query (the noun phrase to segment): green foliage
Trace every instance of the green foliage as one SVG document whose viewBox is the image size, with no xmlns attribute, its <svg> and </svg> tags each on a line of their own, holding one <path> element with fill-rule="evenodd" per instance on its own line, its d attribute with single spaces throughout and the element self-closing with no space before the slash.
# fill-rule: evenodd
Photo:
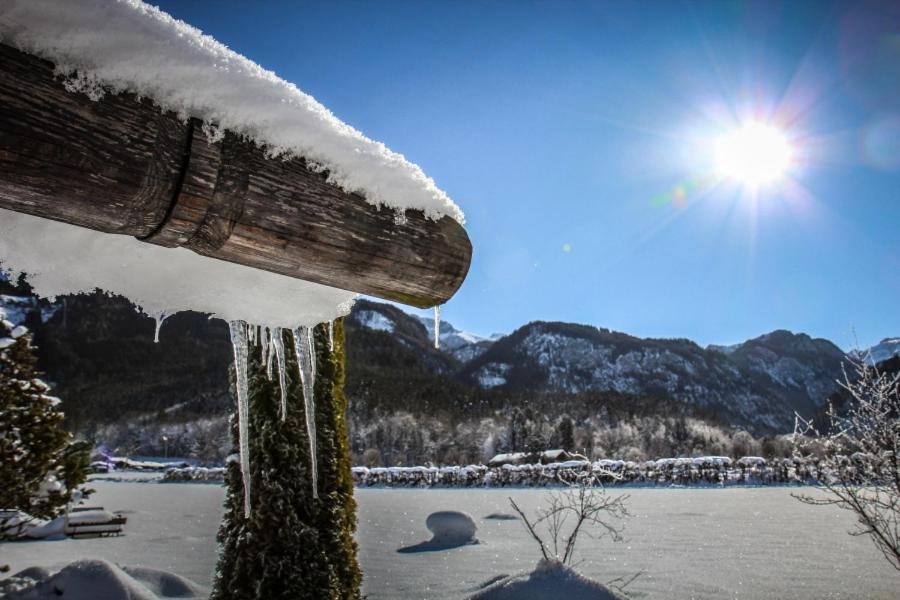
<svg viewBox="0 0 900 600">
<path fill-rule="evenodd" d="M 259 344 L 251 346 L 249 367 L 251 495 L 251 516 L 244 518 L 242 478 L 237 460 L 229 464 L 225 517 L 219 532 L 220 554 L 212 598 L 216 600 L 265 599 L 355 599 L 360 597 L 361 572 L 356 560 L 356 547 L 353 537 L 356 507 L 353 497 L 345 418 L 346 400 L 343 394 L 343 327 L 339 321 L 335 326 L 335 352 L 329 352 L 327 328 L 320 326 L 315 331 L 317 356 L 316 409 L 319 498 L 313 498 L 310 477 L 310 457 L 301 385 L 290 332 L 284 332 L 288 410 L 283 422 L 280 413 L 280 391 L 275 372 L 271 381 L 267 378 Z M 237 447 L 237 426 L 235 418 L 232 426 L 233 438 Z"/>
<path fill-rule="evenodd" d="M 0 508 L 22 511 L 36 518 L 52 518 L 59 514 L 71 497 L 71 493 L 86 480 L 90 449 L 82 442 L 71 442 L 70 436 L 62 426 L 64 415 L 57 407 L 58 400 L 49 395 L 49 388 L 37 378 L 35 367 L 36 361 L 28 333 L 17 338 L 11 346 L 0 351 L 0 482 Z M 11 334 L 6 325 L 0 324 L 0 338 L 5 338 Z M 4 534 L 0 522 L 0 538 Z"/>
</svg>

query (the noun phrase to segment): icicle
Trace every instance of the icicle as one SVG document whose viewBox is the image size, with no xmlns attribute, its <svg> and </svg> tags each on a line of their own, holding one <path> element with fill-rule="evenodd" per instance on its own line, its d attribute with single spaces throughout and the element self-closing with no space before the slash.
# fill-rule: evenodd
<svg viewBox="0 0 900 600">
<path fill-rule="evenodd" d="M 267 373 L 267 377 L 270 381 L 272 379 L 273 365 L 275 351 L 274 350 L 274 335 L 270 337 L 269 343 L 269 347 L 267 353 L 266 367 Z"/>
<path fill-rule="evenodd" d="M 440 349 L 440 306 L 438 305 L 434 307 L 434 346 L 436 349 Z"/>
<path fill-rule="evenodd" d="M 329 347 L 329 352 L 334 352 L 334 321 L 329 321 L 328 325 Z"/>
<path fill-rule="evenodd" d="M 281 395 L 281 420 L 286 421 L 287 406 L 285 374 L 285 353 L 284 349 L 282 329 L 276 327 L 273 331 L 273 335 L 272 339 L 278 366 L 278 376 Z"/>
<path fill-rule="evenodd" d="M 269 348 L 270 343 L 268 337 L 268 328 L 264 327 L 261 327 L 260 334 L 261 334 L 260 341 L 260 352 L 261 364 L 267 364 L 267 356 Z"/>
<path fill-rule="evenodd" d="M 249 408 L 248 385 L 248 335 L 247 326 L 244 321 L 231 321 L 229 324 L 235 359 L 236 379 L 236 384 L 238 400 L 239 441 L 240 463 L 244 493 L 244 518 L 250 518 L 250 472 L 249 449 Z"/>
<path fill-rule="evenodd" d="M 309 351 L 310 373 L 310 390 L 314 392 L 316 371 L 316 358 L 314 338 L 314 328 L 306 328 L 306 337 Z M 314 401 L 314 394 L 313 396 L 312 395 Z"/>
<path fill-rule="evenodd" d="M 293 334 L 304 400 L 306 423 L 310 446 L 311 477 L 313 497 L 318 498 L 317 485 L 317 452 L 314 391 L 315 385 L 315 356 L 313 335 L 311 329 L 307 327 L 299 327 L 293 330 Z"/>
<path fill-rule="evenodd" d="M 163 313 L 159 313 L 154 316 L 155 320 L 155 326 L 154 343 L 159 343 L 159 336 L 161 327 L 164 321 L 168 316 Z"/>
</svg>

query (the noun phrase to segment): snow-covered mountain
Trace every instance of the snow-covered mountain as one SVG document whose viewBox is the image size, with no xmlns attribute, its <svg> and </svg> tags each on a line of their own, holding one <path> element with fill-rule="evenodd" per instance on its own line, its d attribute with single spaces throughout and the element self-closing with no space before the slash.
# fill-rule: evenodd
<svg viewBox="0 0 900 600">
<path fill-rule="evenodd" d="M 807 413 L 820 407 L 825 399 L 836 390 L 836 380 L 841 377 L 843 363 L 848 359 L 845 353 L 828 340 L 812 338 L 804 333 L 797 334 L 784 330 L 776 330 L 732 347 L 729 357 L 751 376 L 755 382 L 773 395 L 778 396 L 801 413 Z"/>
<path fill-rule="evenodd" d="M 449 321 L 441 320 L 439 329 L 440 347 L 462 362 L 471 360 L 485 352 L 497 339 L 496 335 L 489 338 L 457 329 Z M 430 318 L 420 316 L 419 319 L 433 337 L 434 320 Z"/>
<path fill-rule="evenodd" d="M 900 338 L 885 338 L 882 341 L 866 350 L 855 353 L 862 357 L 869 365 L 876 365 L 897 356 L 900 356 Z"/>
<path fill-rule="evenodd" d="M 441 327 L 441 350 L 433 347 L 433 320 L 411 315 L 392 305 L 360 300 L 347 320 L 347 394 L 354 406 L 386 411 L 438 411 L 452 419 L 461 418 L 471 406 L 500 408 L 529 402 L 538 394 L 549 402 L 588 403 L 599 411 L 596 394 L 627 395 L 650 406 L 682 406 L 758 432 L 787 431 L 792 428 L 794 411 L 814 412 L 835 389 L 845 355 L 829 341 L 779 330 L 733 346 L 704 348 L 686 339 L 644 339 L 613 331 L 568 323 L 531 322 L 508 335 L 490 339 L 463 331 L 443 320 Z M 153 344 L 153 321 L 136 313 L 130 302 L 100 294 L 62 298 L 59 304 L 48 305 L 7 285 L 0 302 L 11 321 L 27 320 L 36 336 L 40 368 L 57 384 L 72 422 L 87 427 L 109 415 L 156 413 L 178 403 L 188 403 L 194 412 L 227 405 L 227 373 L 231 353 L 224 324 L 201 315 L 176 315 L 164 324 L 160 344 Z M 898 352 L 899 340 L 890 338 L 872 349 L 877 360 Z"/>
<path fill-rule="evenodd" d="M 814 340 L 804 334 L 776 331 L 724 351 L 702 348 L 688 339 L 641 339 L 622 333 L 575 324 L 534 322 L 497 341 L 485 352 L 463 366 L 460 376 L 483 387 L 543 391 L 562 391 L 574 394 L 590 391 L 612 391 L 643 396 L 665 397 L 726 416 L 728 420 L 761 430 L 785 431 L 792 426 L 794 411 L 812 412 L 836 389 L 843 353 L 827 340 Z"/>
<path fill-rule="evenodd" d="M 486 390 L 505 390 L 511 393 L 546 392 L 572 394 L 607 392 L 672 400 L 760 432 L 788 431 L 793 427 L 795 411 L 806 415 L 816 412 L 836 389 L 847 355 L 830 341 L 784 330 L 774 331 L 737 345 L 702 347 L 687 339 L 642 339 L 622 333 L 569 323 L 531 322 L 507 336 L 491 339 L 461 331 L 445 320 L 441 324 L 441 350 L 437 353 L 432 349 L 433 319 L 410 316 L 393 306 L 370 302 L 359 303 L 350 319 L 366 330 L 392 333 L 406 348 L 418 347 L 423 360 L 430 362 L 437 373 L 452 374 L 457 381 Z M 440 354 L 454 360 L 452 364 L 439 361 Z"/>
<path fill-rule="evenodd" d="M 359 301 L 353 310 L 351 319 L 360 326 L 375 331 L 396 332 L 399 321 L 403 321 L 408 334 L 412 328 L 405 322 L 408 317 L 421 324 L 428 339 L 433 342 L 434 321 L 432 317 L 416 316 L 410 315 L 390 305 L 367 301 Z M 496 334 L 489 338 L 458 329 L 446 320 L 441 320 L 439 334 L 441 350 L 449 354 L 461 362 L 465 363 L 484 353 L 502 335 Z"/>
</svg>

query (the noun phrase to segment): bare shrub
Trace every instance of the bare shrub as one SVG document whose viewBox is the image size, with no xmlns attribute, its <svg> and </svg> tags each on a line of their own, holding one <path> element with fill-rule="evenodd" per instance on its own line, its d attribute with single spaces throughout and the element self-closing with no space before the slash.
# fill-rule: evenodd
<svg viewBox="0 0 900 600">
<path fill-rule="evenodd" d="M 533 520 L 529 519 L 513 499 L 509 498 L 512 507 L 519 515 L 528 532 L 537 543 L 544 560 L 557 560 L 570 566 L 574 556 L 577 540 L 581 534 L 597 539 L 608 537 L 615 541 L 623 541 L 624 520 L 629 514 L 626 507 L 627 495 L 610 496 L 596 478 L 586 477 L 560 491 L 551 492 L 549 505 L 538 509 Z M 542 537 L 541 528 L 545 531 L 547 541 Z"/>
<path fill-rule="evenodd" d="M 827 429 L 820 431 L 810 422 L 798 417 L 794 437 L 795 461 L 818 461 L 817 483 L 827 493 L 825 498 L 796 494 L 797 499 L 812 505 L 831 505 L 853 512 L 857 519 L 857 525 L 850 535 L 868 535 L 893 567 L 900 570 L 900 373 L 890 376 L 860 362 L 853 364 L 856 376 L 852 379 L 845 373 L 842 387 L 849 393 L 849 403 L 843 409 L 830 404 L 826 416 Z"/>
</svg>

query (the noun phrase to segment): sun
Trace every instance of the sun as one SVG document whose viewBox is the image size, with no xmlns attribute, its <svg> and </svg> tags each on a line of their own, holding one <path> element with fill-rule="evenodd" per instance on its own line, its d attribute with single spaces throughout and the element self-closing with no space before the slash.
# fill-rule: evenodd
<svg viewBox="0 0 900 600">
<path fill-rule="evenodd" d="M 773 183 L 785 175 L 791 166 L 794 158 L 794 151 L 785 133 L 777 127 L 761 122 L 752 121 L 744 124 L 739 128 L 717 139 L 714 145 L 714 157 L 718 172 L 723 177 L 732 179 L 752 187 L 759 187 Z"/>
</svg>

